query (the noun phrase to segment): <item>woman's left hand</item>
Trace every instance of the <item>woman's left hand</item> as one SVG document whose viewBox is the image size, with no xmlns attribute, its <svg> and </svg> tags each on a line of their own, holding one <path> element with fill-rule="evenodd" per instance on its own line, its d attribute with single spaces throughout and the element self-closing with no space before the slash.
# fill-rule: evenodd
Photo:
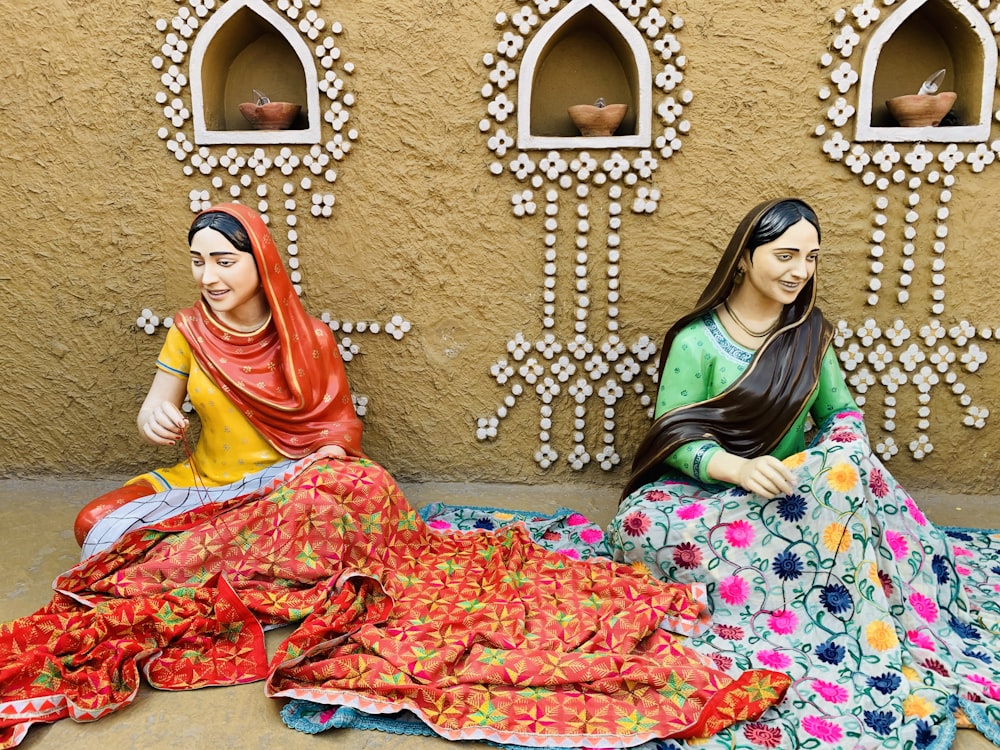
<svg viewBox="0 0 1000 750">
<path fill-rule="evenodd" d="M 324 446 L 324 449 L 336 457 L 340 457 L 342 458 L 347 456 L 346 450 L 342 446 L 334 444 Z"/>
</svg>

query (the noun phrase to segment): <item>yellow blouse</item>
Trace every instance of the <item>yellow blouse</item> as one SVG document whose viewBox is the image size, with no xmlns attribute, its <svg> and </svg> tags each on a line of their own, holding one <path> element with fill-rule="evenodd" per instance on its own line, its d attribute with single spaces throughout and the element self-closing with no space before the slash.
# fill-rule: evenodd
<svg viewBox="0 0 1000 750">
<path fill-rule="evenodd" d="M 240 411 L 232 403 L 198 365 L 184 336 L 175 328 L 170 328 L 156 364 L 159 369 L 187 381 L 188 398 L 200 418 L 201 433 L 192 454 L 197 472 L 193 470 L 188 459 L 172 467 L 158 469 L 131 479 L 127 485 L 143 479 L 159 491 L 174 487 L 219 486 L 236 481 L 247 475 L 272 465 L 283 458 Z"/>
</svg>

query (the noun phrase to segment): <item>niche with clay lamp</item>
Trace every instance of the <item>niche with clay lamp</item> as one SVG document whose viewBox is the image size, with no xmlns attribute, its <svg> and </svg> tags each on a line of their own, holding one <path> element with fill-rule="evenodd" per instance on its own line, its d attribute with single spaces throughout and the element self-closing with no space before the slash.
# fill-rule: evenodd
<svg viewBox="0 0 1000 750">
<path fill-rule="evenodd" d="M 648 147 L 651 142 L 652 93 L 650 55 L 643 36 L 618 8 L 605 0 L 573 0 L 540 28 L 526 48 L 519 71 L 517 147 L 521 149 L 571 149 L 633 147 Z M 586 119 L 616 113 L 621 119 L 605 128 L 594 129 L 576 124 L 570 113 L 572 107 Z"/>
<path fill-rule="evenodd" d="M 320 117 L 316 67 L 310 48 L 288 21 L 260 0 L 228 0 L 200 30 L 191 48 L 190 72 L 195 140 L 196 144 L 280 144 L 317 143 L 320 139 Z M 294 116 L 278 121 L 253 115 L 264 110 L 252 109 L 268 103 L 287 105 L 284 109 L 291 111 L 298 107 Z"/>
<path fill-rule="evenodd" d="M 989 24 L 967 0 L 907 0 L 874 30 L 865 51 L 859 82 L 856 140 L 888 142 L 982 142 L 989 139 L 997 65 L 997 46 Z M 938 114 L 910 120 L 903 110 L 908 107 L 938 109 Z M 945 70 L 943 77 L 932 85 L 932 99 L 920 98 L 921 87 L 939 70 Z"/>
</svg>

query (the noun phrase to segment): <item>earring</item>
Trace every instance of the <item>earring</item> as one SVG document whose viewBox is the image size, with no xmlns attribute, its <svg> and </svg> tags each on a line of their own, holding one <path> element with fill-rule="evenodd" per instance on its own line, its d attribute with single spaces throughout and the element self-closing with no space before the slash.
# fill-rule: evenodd
<svg viewBox="0 0 1000 750">
<path fill-rule="evenodd" d="M 734 285 L 739 285 L 744 281 L 745 271 L 741 265 L 736 271 L 733 277 L 733 281 Z"/>
</svg>

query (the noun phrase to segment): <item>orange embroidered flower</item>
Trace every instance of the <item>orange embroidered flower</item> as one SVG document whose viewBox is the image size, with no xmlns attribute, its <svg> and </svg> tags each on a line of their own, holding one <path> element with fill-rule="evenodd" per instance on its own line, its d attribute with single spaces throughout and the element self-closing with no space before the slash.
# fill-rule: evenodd
<svg viewBox="0 0 1000 750">
<path fill-rule="evenodd" d="M 846 492 L 853 488 L 858 482 L 858 474 L 854 467 L 844 461 L 833 466 L 828 475 L 827 479 L 831 488 L 839 492 Z"/>
<path fill-rule="evenodd" d="M 822 538 L 823 543 L 827 550 L 834 554 L 845 552 L 849 548 L 851 541 L 851 536 L 844 525 L 839 523 L 829 523 L 823 531 Z"/>
<path fill-rule="evenodd" d="M 866 627 L 865 632 L 866 639 L 871 647 L 878 651 L 883 652 L 897 647 L 899 642 L 895 630 L 891 624 L 883 620 L 877 620 L 872 622 Z"/>
<path fill-rule="evenodd" d="M 795 468 L 800 466 L 805 463 L 806 457 L 806 452 L 803 451 L 792 455 L 786 458 L 781 462 L 790 468 Z"/>
</svg>

